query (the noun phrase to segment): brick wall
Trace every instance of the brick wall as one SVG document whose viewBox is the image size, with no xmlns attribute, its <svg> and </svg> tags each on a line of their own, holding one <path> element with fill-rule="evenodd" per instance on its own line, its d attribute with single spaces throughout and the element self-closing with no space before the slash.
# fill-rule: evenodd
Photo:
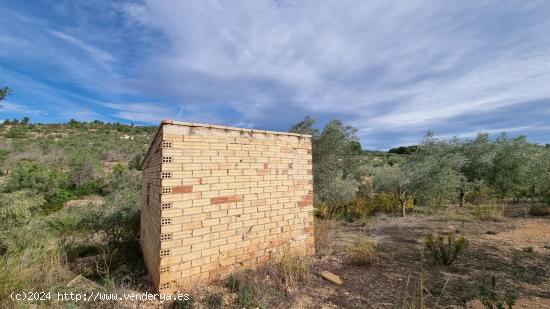
<svg viewBox="0 0 550 309">
<path fill-rule="evenodd" d="M 144 162 L 142 190 L 147 190 L 148 183 L 156 196 L 154 203 L 149 197 L 149 205 L 143 201 L 141 233 L 144 254 L 147 266 L 157 288 L 163 293 L 181 290 L 227 275 L 235 265 L 254 265 L 269 258 L 284 248 L 291 248 L 308 255 L 313 253 L 313 227 L 311 142 L 309 136 L 285 133 L 170 121 L 164 121 Z"/>
</svg>

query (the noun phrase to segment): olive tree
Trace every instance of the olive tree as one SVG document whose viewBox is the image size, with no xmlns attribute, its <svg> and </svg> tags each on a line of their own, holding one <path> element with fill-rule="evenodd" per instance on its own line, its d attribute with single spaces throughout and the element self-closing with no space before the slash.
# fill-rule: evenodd
<svg viewBox="0 0 550 309">
<path fill-rule="evenodd" d="M 495 145 L 496 149 L 496 153 L 493 161 L 491 175 L 491 183 L 498 192 L 501 198 L 514 197 L 518 199 L 522 196 L 526 195 L 529 189 L 530 167 L 532 171 L 531 163 L 534 159 L 532 149 L 524 136 L 520 136 L 510 140 L 504 133 L 497 138 Z"/>
<path fill-rule="evenodd" d="M 304 134 L 308 134 L 312 136 L 312 144 L 313 176 L 315 193 L 318 200 L 336 203 L 345 203 L 354 198 L 359 187 L 358 172 L 360 169 L 362 152 L 360 143 L 356 135 L 357 129 L 345 124 L 338 120 L 333 120 L 327 123 L 321 132 L 313 126 L 317 123 L 314 118 L 308 116 L 301 122 L 292 127 L 290 132 Z"/>
<path fill-rule="evenodd" d="M 454 150 L 452 144 L 435 138 L 430 130 L 418 146 L 418 149 L 409 158 L 406 163 L 410 169 L 408 173 L 411 180 L 411 187 L 414 188 L 415 197 L 420 204 L 431 206 L 443 206 L 455 199 L 463 181 L 462 168 L 467 161 L 463 154 Z"/>
<path fill-rule="evenodd" d="M 380 192 L 392 192 L 398 197 L 401 207 L 402 216 L 406 217 L 406 206 L 408 197 L 414 195 L 413 176 L 410 172 L 411 171 L 408 166 L 404 165 L 398 166 L 392 166 L 387 165 L 378 167 L 373 170 L 374 183 L 373 183 L 375 191 Z"/>
<path fill-rule="evenodd" d="M 456 148 L 465 156 L 466 161 L 461 170 L 463 176 L 461 180 L 460 193 L 460 205 L 463 206 L 465 201 L 465 197 L 468 192 L 474 190 L 480 190 L 483 186 L 487 188 L 493 166 L 494 157 L 496 155 L 494 143 L 491 142 L 487 133 L 480 133 L 473 139 L 467 139 L 460 142 Z"/>
</svg>

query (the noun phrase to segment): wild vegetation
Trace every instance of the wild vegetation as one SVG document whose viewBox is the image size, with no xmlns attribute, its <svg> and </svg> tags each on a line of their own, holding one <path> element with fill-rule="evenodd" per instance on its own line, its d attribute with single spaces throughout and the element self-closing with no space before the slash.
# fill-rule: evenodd
<svg viewBox="0 0 550 309">
<path fill-rule="evenodd" d="M 62 287 L 76 272 L 107 286 L 132 281 L 143 273 L 138 242 L 139 226 L 139 161 L 147 147 L 155 128 L 103 123 L 99 121 L 83 123 L 72 120 L 67 124 L 55 125 L 31 124 L 28 118 L 4 121 L 0 130 L 0 172 L 4 176 L 0 178 L 0 279 L 0 307 L 7 306 L 9 292 L 34 290 L 50 290 Z M 81 202 L 72 205 L 73 199 Z"/>
<path fill-rule="evenodd" d="M 308 117 L 290 130 L 312 135 L 316 222 L 315 227 L 317 255 L 310 260 L 287 255 L 256 270 L 236 269 L 232 276 L 214 290 L 194 291 L 191 300 L 174 303 L 180 307 L 270 307 L 281 302 L 291 305 L 305 301 L 319 289 L 334 293 L 331 286 L 314 274 L 326 268 L 344 277 L 344 289 L 356 298 L 337 301 L 339 306 L 363 308 L 383 299 L 404 308 L 420 307 L 424 304 L 458 304 L 476 297 L 485 303 L 508 304 L 510 295 L 549 295 L 523 288 L 522 284 L 546 285 L 533 274 L 549 271 L 540 245 L 531 251 L 494 246 L 482 240 L 526 223 L 511 223 L 509 217 L 518 214 L 543 219 L 549 214 L 550 188 L 550 147 L 531 143 L 524 137 L 509 138 L 505 134 L 492 139 L 485 133 L 471 139 L 439 140 L 429 132 L 418 145 L 397 148 L 389 152 L 362 150 L 354 128 L 336 120 L 329 122 L 322 130 L 315 128 L 315 119 Z M 86 278 L 87 289 L 152 291 L 139 248 L 139 187 L 140 163 L 156 128 L 111 123 L 70 121 L 65 124 L 35 124 L 26 118 L 7 120 L 0 125 L 0 270 L 0 307 L 13 307 L 15 303 L 8 297 L 11 292 L 34 290 L 65 291 L 78 288 L 80 278 Z M 488 276 L 494 264 L 502 263 L 494 254 L 510 262 L 498 276 L 509 279 L 493 287 L 472 276 L 472 285 L 441 278 L 443 273 L 455 273 L 466 278 L 479 273 Z M 55 307 L 66 305 L 51 301 L 39 304 Z M 364 287 L 366 283 L 375 285 L 370 289 L 355 290 L 353 286 Z M 435 235 L 429 245 L 422 244 L 430 235 Z M 375 282 L 369 280 L 381 277 L 382 271 L 386 279 Z M 509 284 L 514 276 L 520 278 L 517 284 Z M 447 236 L 456 233 L 463 235 L 464 239 Z M 507 292 L 492 292 L 501 287 Z M 381 295 L 368 294 L 377 290 Z"/>
<path fill-rule="evenodd" d="M 455 260 L 463 251 L 467 244 L 467 242 L 464 236 L 455 237 L 455 235 L 451 233 L 447 233 L 447 235 L 440 234 L 436 236 L 428 235 L 425 240 L 425 248 L 434 260 L 435 262 L 446 266 L 450 266 Z"/>
<path fill-rule="evenodd" d="M 379 212 L 400 213 L 403 217 L 415 204 L 418 208 L 443 209 L 450 205 L 491 207 L 495 203 L 513 200 L 550 201 L 550 146 L 531 143 L 523 136 L 511 138 L 504 133 L 492 139 L 488 134 L 480 133 L 474 138 L 455 138 L 448 140 L 435 138 L 433 132 L 429 131 L 418 145 L 393 149 L 390 153 L 379 154 L 363 151 L 356 135 L 357 130 L 337 120 L 331 121 L 321 130 L 315 128 L 315 120 L 310 117 L 291 128 L 292 132 L 312 135 L 313 149 L 314 191 L 320 217 L 336 217 L 354 220 Z"/>
</svg>

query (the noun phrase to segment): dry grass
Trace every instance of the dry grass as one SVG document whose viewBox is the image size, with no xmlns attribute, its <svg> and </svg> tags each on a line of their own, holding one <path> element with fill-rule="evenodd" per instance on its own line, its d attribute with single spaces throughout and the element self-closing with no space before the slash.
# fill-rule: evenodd
<svg viewBox="0 0 550 309">
<path fill-rule="evenodd" d="M 285 249 L 280 256 L 254 269 L 236 269 L 230 276 L 227 281 L 227 286 L 230 292 L 237 294 L 236 302 L 239 307 L 254 308 L 258 307 L 260 308 L 265 307 L 265 303 L 268 303 L 270 299 L 280 299 L 285 295 L 291 295 L 310 280 L 310 262 L 311 258 L 290 249 Z"/>
<path fill-rule="evenodd" d="M 479 220 L 484 221 L 500 221 L 504 220 L 504 210 L 505 206 L 495 203 L 487 203 L 483 204 L 471 206 L 471 211 L 473 216 Z"/>
<path fill-rule="evenodd" d="M 308 281 L 310 274 L 310 257 L 298 254 L 291 251 L 285 251 L 281 257 L 275 264 L 281 285 L 282 288 L 287 292 L 291 291 L 295 289 L 297 284 L 300 284 Z"/>
<path fill-rule="evenodd" d="M 367 240 L 363 240 L 356 244 L 353 249 L 353 253 L 351 257 L 351 263 L 358 266 L 368 266 L 373 264 L 376 258 L 377 250 L 377 245 L 375 241 Z"/>
<path fill-rule="evenodd" d="M 315 223 L 315 250 L 318 255 L 322 255 L 331 254 L 332 246 L 334 240 L 336 235 L 336 227 L 338 223 L 334 220 L 322 220 L 318 219 Z"/>
<path fill-rule="evenodd" d="M 60 284 L 68 279 L 71 275 L 68 270 L 66 260 L 59 247 L 54 244 L 45 243 L 44 245 L 29 247 L 25 249 L 17 254 L 7 254 L 0 257 L 0 308 L 9 308 L 15 305 L 9 296 L 12 292 L 29 291 L 52 291 L 61 287 Z"/>
</svg>

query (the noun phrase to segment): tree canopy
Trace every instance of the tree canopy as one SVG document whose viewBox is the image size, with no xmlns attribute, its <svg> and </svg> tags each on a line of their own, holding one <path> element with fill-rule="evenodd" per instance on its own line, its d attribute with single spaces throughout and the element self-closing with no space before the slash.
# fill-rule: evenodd
<svg viewBox="0 0 550 309">
<path fill-rule="evenodd" d="M 7 87 L 4 87 L 0 88 L 0 102 L 2 102 L 7 96 L 11 94 L 11 89 Z M 0 107 L 4 106 L 0 104 Z"/>
<path fill-rule="evenodd" d="M 473 138 L 437 139 L 430 130 L 418 145 L 393 148 L 389 153 L 377 153 L 373 156 L 371 152 L 362 151 L 356 129 L 338 120 L 333 120 L 327 123 L 322 130 L 317 129 L 315 119 L 309 116 L 291 128 L 291 132 L 310 134 L 312 138 L 313 176 L 316 201 L 337 204 L 345 204 L 366 194 L 391 193 L 400 203 L 404 215 L 406 202 L 413 198 L 416 204 L 421 206 L 444 207 L 453 204 L 478 203 L 493 199 L 499 200 L 528 198 L 533 199 L 550 199 L 550 147 L 531 143 L 523 136 L 511 138 L 504 134 L 492 139 L 487 133 L 481 133 Z"/>
</svg>

